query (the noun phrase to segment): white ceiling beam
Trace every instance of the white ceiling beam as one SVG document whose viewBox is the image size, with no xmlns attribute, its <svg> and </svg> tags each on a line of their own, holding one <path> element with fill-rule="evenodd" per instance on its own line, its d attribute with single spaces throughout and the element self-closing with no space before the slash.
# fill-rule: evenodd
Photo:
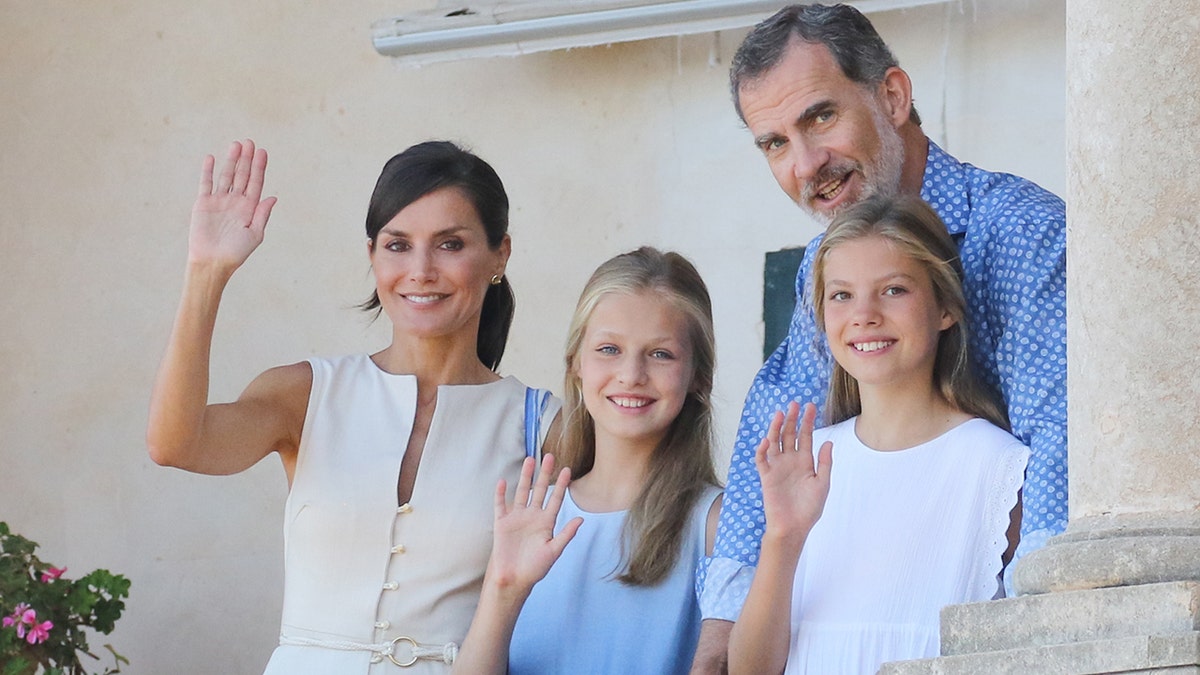
<svg viewBox="0 0 1200 675">
<path fill-rule="evenodd" d="M 433 62 L 492 56 L 508 56 L 653 38 L 743 28 L 755 24 L 787 3 L 776 0 L 673 0 L 654 2 L 623 0 L 557 0 L 537 2 L 496 2 L 472 5 L 468 3 L 458 12 L 444 8 L 377 21 L 373 26 L 373 42 L 377 52 L 401 62 L 419 65 Z M 947 2 L 952 0 L 860 0 L 850 3 L 866 14 Z"/>
</svg>

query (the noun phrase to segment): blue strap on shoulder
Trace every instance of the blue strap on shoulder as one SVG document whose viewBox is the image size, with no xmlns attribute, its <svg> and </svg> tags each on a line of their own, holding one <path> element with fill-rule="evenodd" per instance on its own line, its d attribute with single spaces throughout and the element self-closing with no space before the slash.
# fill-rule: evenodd
<svg viewBox="0 0 1200 675">
<path fill-rule="evenodd" d="M 546 390 L 527 387 L 525 399 L 525 450 L 526 457 L 540 458 L 539 445 L 541 420 L 548 403 L 550 392 Z"/>
</svg>

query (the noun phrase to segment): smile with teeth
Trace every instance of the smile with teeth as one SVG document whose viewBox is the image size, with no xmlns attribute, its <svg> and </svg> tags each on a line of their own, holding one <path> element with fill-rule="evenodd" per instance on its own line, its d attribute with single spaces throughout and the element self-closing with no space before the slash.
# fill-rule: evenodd
<svg viewBox="0 0 1200 675">
<path fill-rule="evenodd" d="M 880 350 L 890 346 L 895 343 L 895 340 L 876 340 L 878 341 L 873 341 L 857 343 L 853 343 L 852 346 L 857 352 L 872 352 Z"/>
<path fill-rule="evenodd" d="M 402 297 L 416 304 L 429 304 L 445 298 L 447 294 L 403 294 Z"/>
<path fill-rule="evenodd" d="M 645 407 L 654 401 L 639 397 L 616 396 L 612 396 L 608 399 L 619 407 L 635 409 Z"/>
<path fill-rule="evenodd" d="M 814 193 L 820 199 L 828 201 L 835 199 L 843 190 L 850 175 L 849 172 L 840 177 L 827 183 Z"/>
</svg>

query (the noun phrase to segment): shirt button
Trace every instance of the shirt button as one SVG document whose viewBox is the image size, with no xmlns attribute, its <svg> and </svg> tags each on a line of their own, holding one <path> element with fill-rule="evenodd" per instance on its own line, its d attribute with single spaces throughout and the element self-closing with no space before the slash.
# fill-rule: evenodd
<svg viewBox="0 0 1200 675">
<path fill-rule="evenodd" d="M 391 582 L 387 582 L 383 584 L 383 590 L 396 590 L 398 587 L 398 583 L 393 581 Z"/>
<path fill-rule="evenodd" d="M 391 548 L 391 552 L 395 554 L 402 554 L 406 553 L 406 548 L 403 544 L 399 544 Z"/>
<path fill-rule="evenodd" d="M 397 508 L 397 513 L 402 514 L 410 513 L 412 510 L 412 506 L 408 503 L 404 503 Z"/>
<path fill-rule="evenodd" d="M 390 622 L 386 620 L 382 620 L 384 621 L 379 621 L 374 624 L 375 628 L 381 630 L 387 630 L 390 626 Z"/>
</svg>

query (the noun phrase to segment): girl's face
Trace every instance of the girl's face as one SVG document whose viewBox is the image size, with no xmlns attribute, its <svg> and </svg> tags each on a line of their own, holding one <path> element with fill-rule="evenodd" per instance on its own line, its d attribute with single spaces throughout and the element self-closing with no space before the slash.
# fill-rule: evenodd
<svg viewBox="0 0 1200 675">
<path fill-rule="evenodd" d="M 474 345 L 483 301 L 493 274 L 503 275 L 510 250 L 510 243 L 507 237 L 496 251 L 489 247 L 485 230 L 473 205 L 459 189 L 451 187 L 437 190 L 421 197 L 404 208 L 382 228 L 370 250 L 370 257 L 382 308 L 399 331 L 421 338 L 460 338 Z"/>
<path fill-rule="evenodd" d="M 575 365 L 585 405 L 595 422 L 597 447 L 610 441 L 655 448 L 665 435 L 682 408 L 692 383 L 692 348 L 687 328 L 687 316 L 683 311 L 657 293 L 647 291 L 634 294 L 609 293 L 599 301 L 585 327 Z"/>
<path fill-rule="evenodd" d="M 930 387 L 940 333 L 954 324 L 954 319 L 937 303 L 928 273 L 922 266 L 882 237 L 871 236 L 840 243 L 828 252 L 825 260 L 824 321 L 831 352 L 838 363 L 864 388 L 879 386 Z"/>
</svg>

